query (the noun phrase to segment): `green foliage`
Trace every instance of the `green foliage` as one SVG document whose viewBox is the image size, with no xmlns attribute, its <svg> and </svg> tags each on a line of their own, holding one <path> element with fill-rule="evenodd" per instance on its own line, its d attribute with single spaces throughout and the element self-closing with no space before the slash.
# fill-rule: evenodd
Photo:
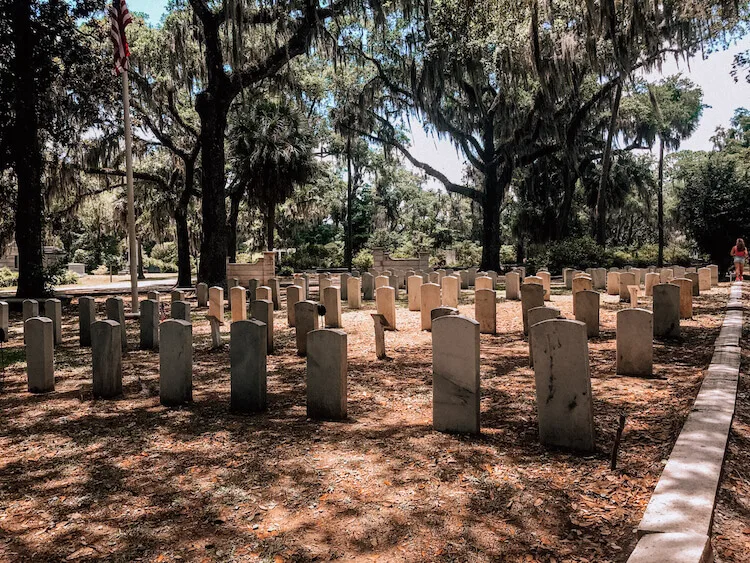
<svg viewBox="0 0 750 563">
<path fill-rule="evenodd" d="M 323 268 L 329 268 L 340 267 L 343 263 L 343 242 L 337 241 L 323 245 L 313 244 L 305 244 L 298 247 L 295 253 L 285 254 L 282 259 L 280 264 L 281 268 L 288 267 L 295 271 Z"/>
<path fill-rule="evenodd" d="M 456 265 L 463 267 L 469 267 L 476 266 L 481 262 L 482 248 L 479 244 L 469 241 L 455 243 L 454 248 L 456 252 Z"/>
<path fill-rule="evenodd" d="M 730 154 L 723 152 L 712 153 L 687 153 L 681 156 L 675 168 L 674 175 L 678 183 L 678 220 L 695 241 L 699 249 L 710 255 L 711 260 L 725 268 L 730 264 L 729 252 L 738 237 L 747 238 L 750 233 L 750 174 L 747 167 L 747 155 L 742 153 Z"/>
<path fill-rule="evenodd" d="M 371 251 L 364 249 L 359 251 L 353 259 L 352 263 L 353 267 L 363 272 L 368 270 L 373 267 L 374 263 L 373 255 Z"/>
<path fill-rule="evenodd" d="M 511 245 L 501 245 L 500 256 L 501 264 L 515 264 L 517 261 L 517 252 L 515 247 Z M 480 258 L 481 256 L 481 247 L 478 247 L 480 252 Z"/>
<path fill-rule="evenodd" d="M 165 242 L 154 246 L 151 251 L 150 257 L 156 260 L 159 260 L 166 263 L 172 263 L 176 264 L 177 260 L 177 247 L 175 242 Z"/>
<path fill-rule="evenodd" d="M 285 265 L 278 268 L 278 272 L 280 276 L 285 277 L 289 277 L 293 275 L 294 274 L 294 270 L 291 266 L 287 265 Z"/>
<path fill-rule="evenodd" d="M 529 257 L 526 264 L 530 271 L 535 271 L 546 266 L 552 274 L 560 274 L 565 266 L 582 270 L 587 268 L 603 266 L 608 260 L 606 253 L 592 238 L 588 237 L 572 238 L 541 245 L 532 245 L 529 250 Z"/>
<path fill-rule="evenodd" d="M 143 265 L 144 269 L 148 270 L 150 268 L 158 268 L 161 273 L 175 273 L 178 271 L 177 264 L 173 262 L 166 262 L 162 260 L 150 257 L 144 257 L 143 261 Z"/>
<path fill-rule="evenodd" d="M 0 268 L 0 287 L 11 287 L 17 285 L 18 278 L 18 274 L 13 272 L 6 267 L 2 267 L 4 268 Z"/>
</svg>

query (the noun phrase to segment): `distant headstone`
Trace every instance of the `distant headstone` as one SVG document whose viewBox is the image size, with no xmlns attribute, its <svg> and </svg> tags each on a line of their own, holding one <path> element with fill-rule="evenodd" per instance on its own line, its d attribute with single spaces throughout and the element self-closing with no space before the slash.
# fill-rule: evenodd
<svg viewBox="0 0 750 563">
<path fill-rule="evenodd" d="M 571 320 L 554 319 L 535 324 L 531 332 L 533 343 L 535 382 L 540 442 L 545 446 L 562 447 L 587 452 L 595 448 L 595 439 L 586 327 L 583 323 Z"/>
<path fill-rule="evenodd" d="M 475 279 L 475 290 L 486 289 L 494 289 L 492 278 L 488 276 L 477 276 Z"/>
<path fill-rule="evenodd" d="M 545 301 L 551 301 L 551 274 L 547 271 L 542 270 L 537 272 L 536 277 L 541 278 L 543 287 L 545 292 L 544 297 Z"/>
<path fill-rule="evenodd" d="M 649 310 L 634 308 L 619 310 L 616 317 L 616 327 L 617 375 L 642 376 L 650 377 L 653 372 L 653 315 Z"/>
<path fill-rule="evenodd" d="M 246 413 L 259 412 L 267 409 L 267 326 L 258 319 L 233 322 L 230 329 L 230 356 L 231 374 L 230 378 L 231 394 L 231 409 L 236 412 Z"/>
<path fill-rule="evenodd" d="M 475 291 L 475 317 L 479 325 L 480 334 L 496 334 L 496 321 L 497 315 L 496 292 L 493 290 L 480 289 Z"/>
<path fill-rule="evenodd" d="M 691 273 L 689 272 L 685 274 L 685 278 L 690 280 L 692 284 L 691 288 L 692 292 L 692 296 L 695 297 L 700 295 L 699 281 L 699 277 L 697 273 Z"/>
<path fill-rule="evenodd" d="M 691 319 L 693 314 L 692 285 L 692 281 L 685 278 L 676 278 L 670 283 L 679 287 L 680 289 L 680 319 Z"/>
<path fill-rule="evenodd" d="M 630 291 L 628 288 L 628 286 L 636 285 L 635 280 L 635 275 L 631 272 L 621 272 L 619 275 L 619 289 L 620 301 L 626 302 L 630 302 Z"/>
<path fill-rule="evenodd" d="M 171 303 L 171 318 L 174 319 L 183 320 L 189 323 L 191 322 L 191 307 L 189 302 L 183 301 L 176 301 Z M 229 291 L 235 291 L 236 287 Z"/>
<path fill-rule="evenodd" d="M 572 284 L 573 306 L 573 310 L 574 316 L 576 311 L 576 301 L 575 296 L 578 292 L 587 291 L 593 291 L 593 280 L 589 277 L 580 276 L 573 279 Z"/>
<path fill-rule="evenodd" d="M 610 271 L 607 275 L 607 281 L 606 290 L 608 295 L 620 295 L 620 273 Z"/>
<path fill-rule="evenodd" d="M 699 268 L 697 272 L 699 279 L 699 288 L 700 292 L 707 291 L 711 290 L 711 270 L 708 268 Z"/>
<path fill-rule="evenodd" d="M 274 327 L 273 304 L 272 300 L 256 300 L 251 303 L 252 318 L 264 324 L 267 334 L 265 341 L 267 346 L 266 353 L 269 354 L 274 354 Z"/>
<path fill-rule="evenodd" d="M 342 328 L 342 309 L 340 295 L 340 291 L 338 287 L 332 286 L 324 289 L 323 299 L 323 303 L 325 307 L 325 324 L 326 328 Z"/>
<path fill-rule="evenodd" d="M 711 265 L 707 266 L 711 273 L 711 287 L 715 287 L 719 285 L 719 270 L 717 265 Z"/>
<path fill-rule="evenodd" d="M 680 287 L 670 284 L 660 284 L 653 287 L 653 333 L 655 337 L 664 338 L 679 338 L 680 334 Z"/>
<path fill-rule="evenodd" d="M 674 277 L 674 271 L 670 268 L 661 268 L 660 273 L 660 282 L 663 284 L 669 283 Z"/>
<path fill-rule="evenodd" d="M 423 284 L 420 288 L 420 300 L 421 322 L 421 330 L 431 330 L 431 311 L 436 308 L 440 307 L 441 301 L 441 290 L 439 285 L 430 283 Z"/>
<path fill-rule="evenodd" d="M 91 327 L 92 345 L 92 372 L 93 386 L 92 390 L 94 398 L 112 398 L 122 394 L 122 371 L 121 326 L 117 322 L 110 320 L 103 320 L 94 323 Z M 156 303 L 150 300 L 145 303 Z"/>
<path fill-rule="evenodd" d="M 396 330 L 396 318 L 395 295 L 395 289 L 389 286 L 386 286 L 376 289 L 376 307 L 378 313 L 384 315 L 389 325 L 385 330 Z"/>
<path fill-rule="evenodd" d="M 22 318 L 24 323 L 29 319 L 35 317 L 40 317 L 39 304 L 37 300 L 31 299 L 25 299 L 22 303 Z"/>
<path fill-rule="evenodd" d="M 587 337 L 598 337 L 600 333 L 600 293 L 595 291 L 585 290 L 574 294 L 575 320 L 582 322 L 587 326 Z"/>
<path fill-rule="evenodd" d="M 124 300 L 120 297 L 111 297 L 106 300 L 105 305 L 106 315 L 108 320 L 112 320 L 116 322 L 120 325 L 120 334 L 122 342 L 122 352 L 123 354 L 127 353 L 128 347 L 124 309 Z"/>
<path fill-rule="evenodd" d="M 524 330 L 524 334 L 527 335 L 529 327 L 528 320 L 528 311 L 533 308 L 538 307 L 544 307 L 544 290 L 542 284 L 525 283 L 521 285 L 521 294 L 522 316 Z"/>
<path fill-rule="evenodd" d="M 207 307 L 208 303 L 208 285 L 202 282 L 197 284 L 196 289 L 197 307 L 202 308 Z M 152 298 L 149 294 L 149 299 L 153 299 Z"/>
<path fill-rule="evenodd" d="M 374 299 L 374 277 L 371 273 L 367 272 L 362 274 L 362 285 L 363 299 L 370 301 Z"/>
<path fill-rule="evenodd" d="M 248 280 L 247 286 L 246 301 L 251 302 L 257 299 L 256 293 L 258 288 L 261 284 L 259 280 L 255 278 L 252 278 Z M 230 291 L 230 304 L 231 302 L 231 289 Z"/>
<path fill-rule="evenodd" d="M 307 386 L 307 417 L 316 420 L 341 420 L 347 418 L 347 334 L 341 330 L 324 329 L 312 331 L 308 335 L 308 347 L 306 380 Z"/>
<path fill-rule="evenodd" d="M 433 426 L 436 431 L 478 434 L 480 430 L 480 328 L 479 323 L 466 317 L 449 315 L 436 319 L 432 328 L 433 373 Z"/>
<path fill-rule="evenodd" d="M 607 272 L 605 268 L 593 268 L 591 273 L 593 284 L 595 290 L 602 290 L 606 288 L 607 276 Z"/>
<path fill-rule="evenodd" d="M 319 292 L 321 303 L 323 300 L 323 293 L 326 288 L 331 286 L 331 280 L 321 275 L 320 277 L 319 275 Z"/>
<path fill-rule="evenodd" d="M 224 292 L 222 287 L 215 286 L 210 288 L 209 289 L 209 310 L 208 315 L 217 318 L 223 325 L 224 321 Z"/>
<path fill-rule="evenodd" d="M 55 345 L 62 343 L 62 316 L 61 301 L 58 299 L 47 299 L 43 301 L 44 316 L 52 320 L 53 324 L 54 341 Z"/>
<path fill-rule="evenodd" d="M 270 287 L 266 286 L 261 286 L 256 289 L 256 295 L 255 293 L 256 299 L 254 300 L 267 300 L 272 301 L 272 291 Z"/>
<path fill-rule="evenodd" d="M 155 301 L 160 302 L 161 298 L 161 294 L 157 291 L 147 291 L 147 299 Z"/>
<path fill-rule="evenodd" d="M 506 300 L 520 300 L 520 275 L 516 272 L 508 272 L 505 277 L 506 283 Z"/>
<path fill-rule="evenodd" d="M 160 306 L 158 302 L 150 299 L 141 302 L 140 321 L 140 350 L 157 350 L 159 347 Z"/>
<path fill-rule="evenodd" d="M 385 287 L 388 286 L 389 282 L 389 276 L 382 275 L 375 278 L 375 291 L 381 287 Z"/>
<path fill-rule="evenodd" d="M 295 326 L 296 322 L 295 313 L 295 307 L 298 302 L 302 301 L 302 288 L 299 286 L 293 285 L 286 288 L 287 299 L 287 313 L 288 325 L 290 328 Z"/>
<path fill-rule="evenodd" d="M 243 286 L 237 286 L 229 289 L 230 301 L 230 307 L 232 319 L 232 322 L 236 322 L 247 319 L 247 292 Z M 181 317 L 175 317 L 173 313 L 173 318 L 183 318 Z"/>
<path fill-rule="evenodd" d="M 408 303 L 408 311 L 419 311 L 420 309 L 421 286 L 423 285 L 423 280 L 421 276 L 414 275 L 409 277 L 407 281 Z"/>
<path fill-rule="evenodd" d="M 348 281 L 352 278 L 351 274 L 347 273 L 342 273 L 340 276 L 340 299 L 344 301 L 348 301 Z"/>
<path fill-rule="evenodd" d="M 560 310 L 552 307 L 543 306 L 541 307 L 535 307 L 528 310 L 528 319 L 529 331 L 537 323 L 552 319 L 560 318 L 561 314 Z M 531 338 L 529 338 L 529 363 L 532 368 L 533 366 L 533 343 Z"/>
<path fill-rule="evenodd" d="M 192 335 L 192 324 L 183 320 L 171 319 L 163 322 L 160 328 L 161 335 L 159 383 L 161 404 L 165 406 L 178 406 L 192 401 L 192 368 L 193 364 Z"/>
<path fill-rule="evenodd" d="M 442 280 L 442 305 L 448 307 L 452 307 L 454 308 L 458 306 L 458 294 L 459 288 L 458 279 L 452 276 L 445 276 Z"/>
<path fill-rule="evenodd" d="M 350 277 L 347 282 L 347 304 L 349 309 L 356 310 L 361 309 L 362 294 L 361 285 L 361 278 L 357 277 Z"/>
<path fill-rule="evenodd" d="M 307 300 L 298 302 L 294 305 L 295 313 L 296 342 L 297 348 L 297 354 L 300 356 L 306 356 L 307 352 L 307 338 L 309 333 L 319 328 L 318 304 Z"/>
<path fill-rule="evenodd" d="M 80 297 L 78 301 L 79 325 L 79 338 L 81 347 L 91 347 L 91 324 L 96 321 L 96 303 L 94 298 L 90 297 Z"/>
<path fill-rule="evenodd" d="M 268 281 L 268 285 L 271 289 L 272 295 L 272 301 L 274 310 L 280 310 L 280 286 L 278 278 L 270 278 Z M 256 299 L 252 299 L 253 301 Z"/>
<path fill-rule="evenodd" d="M 32 393 L 44 393 L 54 391 L 55 387 L 54 374 L 54 332 L 53 323 L 49 318 L 34 316 L 24 321 L 24 328 L 28 384 L 28 390 Z"/>
<path fill-rule="evenodd" d="M 660 283 L 660 274 L 656 273 L 647 273 L 645 276 L 645 294 L 648 298 L 653 296 L 653 287 Z"/>
<path fill-rule="evenodd" d="M 185 301 L 185 295 L 184 291 L 178 290 L 173 290 L 170 294 L 171 298 L 171 302 L 180 301 Z"/>
</svg>

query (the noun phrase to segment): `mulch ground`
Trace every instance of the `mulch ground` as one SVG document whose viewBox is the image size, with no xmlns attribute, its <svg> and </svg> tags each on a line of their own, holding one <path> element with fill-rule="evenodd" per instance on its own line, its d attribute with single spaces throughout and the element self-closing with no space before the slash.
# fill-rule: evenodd
<svg viewBox="0 0 750 563">
<path fill-rule="evenodd" d="M 712 542 L 714 547 L 717 563 L 742 562 L 750 562 L 750 368 L 750 349 L 743 348 L 736 408 L 723 470 L 724 474 L 720 488 L 715 511 Z M 743 332 L 743 343 L 747 337 L 748 330 L 746 325 Z M 748 298 L 750 293 L 745 287 L 744 298 Z"/>
<path fill-rule="evenodd" d="M 295 355 L 294 336 L 283 309 L 275 314 L 277 352 L 268 358 L 269 411 L 255 416 L 238 416 L 229 411 L 229 350 L 211 351 L 206 311 L 194 311 L 194 404 L 171 410 L 158 405 L 158 353 L 130 351 L 124 359 L 124 396 L 117 400 L 92 400 L 90 350 L 78 348 L 76 310 L 64 310 L 64 342 L 56 350 L 56 392 L 36 396 L 26 392 L 25 363 L 19 315 L 12 316 L 12 342 L 3 349 L 0 433 L 0 559 L 10 561 L 325 561 L 330 560 L 624 562 L 636 543 L 634 531 L 700 385 L 722 319 L 728 291 L 724 285 L 696 299 L 693 320 L 683 322 L 683 340 L 655 343 L 655 378 L 618 377 L 615 373 L 615 298 L 603 296 L 602 336 L 589 342 L 598 450 L 588 457 L 542 448 L 537 438 L 534 380 L 522 331 L 519 301 L 498 303 L 498 336 L 481 335 L 482 433 L 478 438 L 440 434 L 431 429 L 431 334 L 419 331 L 419 315 L 398 304 L 398 332 L 385 334 L 389 360 L 375 360 L 370 301 L 359 311 L 344 310 L 343 322 L 349 335 L 348 421 L 338 423 L 309 421 L 305 411 L 305 360 Z M 729 474 L 721 495 L 732 498 L 732 517 L 748 522 L 747 487 L 750 416 L 746 403 L 735 424 Z M 610 454 L 620 413 L 628 417 L 617 470 L 610 470 Z M 554 287 L 553 303 L 572 319 L 571 297 Z M 461 313 L 474 316 L 470 293 L 463 293 Z M 744 536 L 741 528 L 727 535 L 728 549 Z M 131 346 L 138 342 L 136 324 L 128 327 Z M 743 397 L 747 397 L 750 381 L 743 375 Z"/>
</svg>

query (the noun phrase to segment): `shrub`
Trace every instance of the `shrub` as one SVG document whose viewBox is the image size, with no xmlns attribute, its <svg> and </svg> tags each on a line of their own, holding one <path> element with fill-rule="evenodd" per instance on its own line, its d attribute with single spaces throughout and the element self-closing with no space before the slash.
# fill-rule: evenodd
<svg viewBox="0 0 750 563">
<path fill-rule="evenodd" d="M 4 268 L 0 268 L 0 287 L 11 287 L 17 285 L 18 279 L 18 274 L 13 272 L 6 267 L 2 267 Z"/>
<path fill-rule="evenodd" d="M 281 266 L 279 269 L 279 275 L 283 277 L 289 277 L 293 275 L 294 274 L 294 270 L 291 266 L 285 265 L 286 266 Z"/>
<path fill-rule="evenodd" d="M 155 245 L 151 251 L 151 258 L 162 261 L 165 263 L 177 264 L 177 246 L 175 242 L 166 242 Z"/>
<path fill-rule="evenodd" d="M 535 271 L 542 267 L 546 267 L 554 274 L 560 274 L 563 268 L 569 267 L 583 270 L 592 267 L 606 267 L 607 263 L 611 261 L 611 256 L 590 237 L 580 237 L 578 238 L 571 238 L 543 245 L 534 245 L 530 248 L 527 263 L 528 271 Z"/>
<path fill-rule="evenodd" d="M 517 253 L 516 248 L 512 245 L 502 245 L 500 251 L 500 258 L 501 264 L 515 264 L 517 261 Z M 479 247 L 480 251 L 480 260 L 481 258 L 481 247 Z"/>
<path fill-rule="evenodd" d="M 176 273 L 178 270 L 176 263 L 171 263 L 165 262 L 161 260 L 150 257 L 145 257 L 143 261 L 143 265 L 144 269 L 155 268 L 153 267 L 159 268 L 160 272 L 165 273 Z"/>
<path fill-rule="evenodd" d="M 359 270 L 363 272 L 368 270 L 373 267 L 374 263 L 373 255 L 371 251 L 364 249 L 359 251 L 357 255 L 353 259 L 352 264 L 354 268 Z"/>
<path fill-rule="evenodd" d="M 476 266 L 481 262 L 482 252 L 482 247 L 477 243 L 470 241 L 465 241 L 454 244 L 454 246 L 456 253 L 456 266 L 471 267 Z"/>
</svg>

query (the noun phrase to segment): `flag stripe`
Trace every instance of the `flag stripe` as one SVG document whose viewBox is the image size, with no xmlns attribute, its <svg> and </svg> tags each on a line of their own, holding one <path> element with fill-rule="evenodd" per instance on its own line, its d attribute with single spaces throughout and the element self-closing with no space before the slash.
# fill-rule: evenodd
<svg viewBox="0 0 750 563">
<path fill-rule="evenodd" d="M 114 49 L 114 71 L 118 76 L 124 71 L 128 69 L 128 59 L 130 55 L 129 48 L 125 32 L 125 28 L 132 22 L 132 16 L 129 11 L 126 4 L 126 0 L 114 0 L 113 4 L 109 7 L 110 21 L 111 24 L 110 35 Z"/>
</svg>

